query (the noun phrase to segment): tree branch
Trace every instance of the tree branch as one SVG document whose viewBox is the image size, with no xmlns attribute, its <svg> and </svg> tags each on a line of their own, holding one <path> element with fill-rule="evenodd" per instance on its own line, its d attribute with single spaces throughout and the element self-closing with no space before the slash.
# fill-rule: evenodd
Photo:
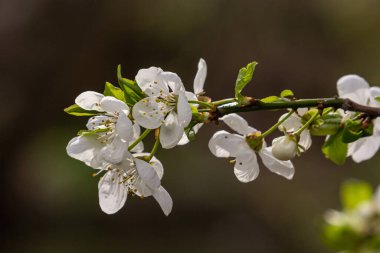
<svg viewBox="0 0 380 253">
<path fill-rule="evenodd" d="M 284 100 L 267 103 L 262 102 L 260 99 L 252 99 L 248 105 L 243 106 L 236 103 L 228 104 L 220 106 L 216 108 L 215 112 L 212 112 L 213 118 L 218 118 L 224 115 L 232 113 L 245 112 L 264 110 L 287 109 L 293 109 L 315 107 L 322 109 L 332 107 L 336 109 L 340 108 L 346 111 L 360 112 L 365 114 L 367 116 L 373 118 L 380 117 L 380 108 L 376 107 L 365 106 L 357 103 L 349 99 L 337 98 L 318 98 L 316 99 L 304 99 L 284 101 Z"/>
</svg>

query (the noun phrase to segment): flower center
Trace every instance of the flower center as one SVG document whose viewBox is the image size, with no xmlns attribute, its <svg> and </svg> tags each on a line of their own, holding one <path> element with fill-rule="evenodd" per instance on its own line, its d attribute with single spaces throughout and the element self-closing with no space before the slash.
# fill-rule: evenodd
<svg viewBox="0 0 380 253">
<path fill-rule="evenodd" d="M 248 134 L 248 135 L 245 137 L 246 141 L 250 148 L 257 152 L 261 150 L 263 145 L 263 138 L 260 131 L 259 131 Z"/>
</svg>

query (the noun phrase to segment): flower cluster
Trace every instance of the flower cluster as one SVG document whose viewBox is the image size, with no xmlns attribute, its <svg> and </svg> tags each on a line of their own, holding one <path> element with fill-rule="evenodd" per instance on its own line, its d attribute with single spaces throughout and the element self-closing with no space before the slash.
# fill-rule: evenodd
<svg viewBox="0 0 380 253">
<path fill-rule="evenodd" d="M 343 211 L 331 210 L 326 211 L 324 216 L 323 237 L 327 244 L 336 250 L 349 253 L 360 252 L 379 252 L 380 248 L 380 190 L 379 186 L 373 194 L 372 186 L 365 182 L 356 180 L 349 180 L 342 185 L 341 193 L 342 199 Z"/>
<path fill-rule="evenodd" d="M 295 170 L 291 160 L 309 149 L 312 143 L 311 136 L 325 136 L 326 140 L 322 150 L 326 157 L 338 164 L 343 164 L 348 155 L 358 162 L 371 158 L 380 146 L 380 121 L 371 115 L 358 111 L 348 112 L 336 109 L 343 108 L 343 100 L 336 99 L 329 104 L 327 100 L 296 100 L 292 91 L 284 89 L 279 96 L 272 96 L 262 99 L 255 99 L 241 95 L 244 87 L 251 81 L 256 63 L 251 63 L 240 70 L 236 81 L 234 98 L 215 101 L 205 95 L 204 86 L 207 74 L 207 64 L 202 58 L 198 64 L 198 69 L 193 84 L 193 92 L 186 91 L 184 84 L 177 74 L 154 67 L 139 70 L 133 81 L 122 77 L 120 65 L 118 69 L 118 88 L 107 82 L 103 94 L 92 91 L 83 92 L 75 100 L 75 104 L 65 109 L 67 113 L 77 116 L 90 116 L 85 130 L 79 131 L 78 136 L 72 139 L 67 146 L 68 155 L 83 162 L 97 171 L 94 175 L 100 175 L 99 187 L 99 201 L 101 209 L 109 215 L 121 209 L 129 196 L 154 197 L 166 215 L 171 212 L 173 203 L 169 193 L 160 185 L 164 170 L 162 164 L 155 156 L 159 146 L 165 149 L 170 149 L 178 145 L 184 145 L 190 142 L 205 123 L 216 122 L 223 122 L 236 133 L 230 133 L 224 130 L 217 131 L 209 141 L 209 149 L 216 157 L 229 158 L 234 167 L 234 173 L 239 181 L 246 183 L 255 180 L 259 173 L 258 154 L 264 166 L 271 171 L 288 179 L 293 179 Z M 380 88 L 371 87 L 360 77 L 351 75 L 341 78 L 338 82 L 338 92 L 340 97 L 350 99 L 364 106 L 378 107 Z M 273 126 L 263 132 L 249 126 L 246 120 L 234 112 L 246 111 L 251 108 L 256 109 L 288 109 Z M 154 131 L 154 145 L 149 152 L 144 152 L 143 139 Z M 266 137 L 278 130 L 284 135 L 272 140 L 271 146 L 267 145 Z"/>
</svg>

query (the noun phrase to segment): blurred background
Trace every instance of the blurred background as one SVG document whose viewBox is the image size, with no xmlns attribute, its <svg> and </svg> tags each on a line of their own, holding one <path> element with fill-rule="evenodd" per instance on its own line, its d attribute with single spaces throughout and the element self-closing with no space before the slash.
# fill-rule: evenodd
<svg viewBox="0 0 380 253">
<path fill-rule="evenodd" d="M 261 97 L 278 94 L 285 88 L 292 89 L 299 98 L 336 96 L 336 80 L 344 74 L 355 73 L 364 76 L 372 85 L 380 84 L 379 60 L 380 56 L 380 0 L 261 1 L 195 0 L 190 1 L 62 0 L 0 0 L 0 99 L 2 107 L 0 124 L 1 138 L 1 227 L 2 232 L 0 252 L 110 252 L 115 250 L 129 252 L 256 252 L 310 253 L 331 252 L 321 243 L 318 225 L 326 208 L 340 208 L 338 193 L 340 183 L 347 177 L 366 180 L 375 185 L 380 183 L 379 156 L 357 165 L 350 161 L 340 168 L 324 158 L 320 151 L 322 140 L 315 138 L 311 150 L 294 161 L 297 173 L 291 182 L 270 172 L 262 165 L 259 178 L 250 184 L 242 184 L 234 177 L 232 167 L 226 160 L 214 158 L 208 150 L 207 143 L 212 134 L 224 127 L 211 125 L 202 129 L 193 143 L 170 150 L 160 150 L 158 155 L 165 167 L 164 185 L 174 199 L 174 209 L 169 217 L 165 217 L 152 197 L 142 200 L 130 198 L 122 210 L 111 216 L 102 213 L 98 205 L 97 178 L 92 177 L 92 169 L 66 155 L 65 149 L 68 142 L 85 125 L 86 119 L 66 115 L 62 109 L 74 103 L 75 96 L 86 90 L 103 91 L 105 80 L 116 84 L 116 66 L 122 63 L 124 76 L 133 79 L 139 68 L 157 66 L 179 74 L 187 88 L 191 90 L 199 58 L 204 58 L 208 63 L 207 94 L 215 99 L 231 97 L 238 69 L 254 59 L 259 62 L 252 82 L 245 91 L 248 96 Z M 271 126 L 282 112 L 256 112 L 244 115 L 254 127 L 264 130 Z"/>
</svg>

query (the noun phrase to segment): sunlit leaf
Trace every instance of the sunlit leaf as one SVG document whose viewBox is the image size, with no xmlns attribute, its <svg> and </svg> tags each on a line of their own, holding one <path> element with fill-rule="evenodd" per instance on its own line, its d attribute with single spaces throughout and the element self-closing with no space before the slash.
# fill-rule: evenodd
<svg viewBox="0 0 380 253">
<path fill-rule="evenodd" d="M 294 94 L 291 90 L 287 89 L 285 90 L 283 90 L 280 95 L 281 98 L 288 97 L 294 97 Z"/>
<path fill-rule="evenodd" d="M 348 144 L 342 141 L 343 129 L 340 129 L 336 134 L 328 136 L 327 139 L 322 147 L 322 151 L 328 159 L 329 159 L 338 165 L 342 165 L 345 163 L 348 149 Z"/>
<path fill-rule="evenodd" d="M 80 107 L 76 104 L 74 104 L 64 109 L 65 112 L 71 115 L 78 116 L 91 116 L 96 115 L 100 112 L 96 111 L 89 111 L 84 109 Z"/>
<path fill-rule="evenodd" d="M 240 94 L 245 87 L 252 79 L 255 68 L 255 67 L 257 64 L 257 62 L 252 62 L 247 65 L 247 66 L 240 69 L 238 75 L 235 85 L 235 96 L 240 104 L 244 100 L 244 96 Z"/>
<path fill-rule="evenodd" d="M 373 190 L 371 185 L 363 181 L 357 180 L 348 180 L 342 184 L 341 191 L 341 196 L 343 207 L 348 210 L 353 209 L 355 209 L 358 205 L 371 199 L 372 198 Z"/>
</svg>

